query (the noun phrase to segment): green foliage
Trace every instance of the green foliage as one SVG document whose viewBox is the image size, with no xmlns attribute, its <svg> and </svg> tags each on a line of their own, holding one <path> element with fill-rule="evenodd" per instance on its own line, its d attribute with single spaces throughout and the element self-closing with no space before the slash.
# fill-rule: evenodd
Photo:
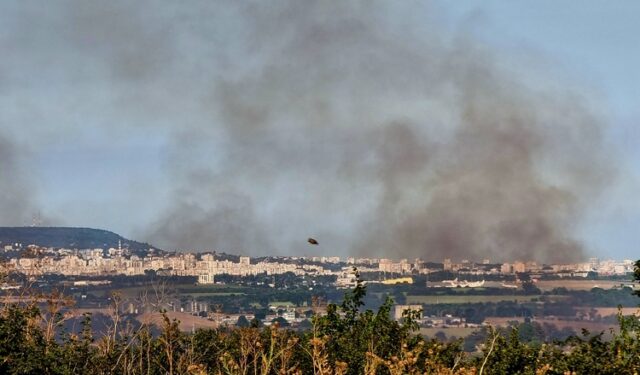
<svg viewBox="0 0 640 375">
<path fill-rule="evenodd" d="M 16 305 L 6 306 L 0 319 L 0 357 L 3 361 L 0 365 L 0 373 L 9 374 L 25 374 L 39 372 L 43 372 L 46 367 L 45 362 L 44 339 L 41 331 L 31 322 L 39 316 L 39 310 L 33 306 L 29 306 L 24 308 Z"/>
<path fill-rule="evenodd" d="M 417 333 L 417 312 L 407 311 L 399 323 L 391 318 L 392 301 L 389 297 L 377 311 L 365 310 L 363 300 L 366 295 L 366 288 L 356 272 L 357 283 L 354 289 L 346 293 L 343 303 L 329 305 L 325 316 L 313 315 L 310 328 L 300 333 L 275 324 L 270 327 L 260 327 L 245 320 L 238 327 L 202 330 L 190 334 L 180 331 L 178 322 L 164 314 L 159 333 L 155 334 L 149 324 L 134 328 L 116 317 L 114 325 L 98 338 L 91 329 L 91 315 L 85 315 L 78 332 L 60 332 L 59 312 L 41 312 L 37 305 L 9 304 L 0 309 L 0 374 L 143 374 L 147 375 L 174 374 L 260 374 L 264 375 L 287 374 L 478 374 L 640 374 L 640 322 L 636 316 L 619 316 L 619 331 L 611 333 L 611 339 L 605 340 L 604 333 L 575 335 L 563 341 L 549 342 L 541 325 L 529 321 L 507 330 L 487 329 L 479 333 L 470 349 L 477 345 L 481 350 L 478 356 L 466 356 L 461 341 L 446 343 L 441 340 L 426 340 Z M 56 329 L 55 335 L 47 330 L 47 326 Z"/>
<path fill-rule="evenodd" d="M 238 319 L 236 326 L 239 327 L 245 328 L 251 326 L 251 322 L 243 315 L 241 315 Z"/>
<path fill-rule="evenodd" d="M 316 317 L 314 323 L 317 327 L 320 335 L 328 338 L 327 346 L 329 353 L 329 359 L 332 364 L 343 362 L 348 364 L 347 374 L 363 374 L 370 358 L 391 358 L 395 356 L 399 356 L 403 347 L 407 350 L 413 350 L 421 340 L 418 336 L 412 334 L 418 327 L 415 321 L 416 317 L 415 312 L 407 312 L 401 324 L 391 319 L 391 309 L 394 301 L 389 297 L 376 312 L 369 310 L 361 311 L 366 293 L 366 288 L 355 268 L 356 284 L 354 289 L 346 293 L 344 300 L 340 306 L 334 305 L 328 305 L 327 315 L 323 317 Z"/>
</svg>

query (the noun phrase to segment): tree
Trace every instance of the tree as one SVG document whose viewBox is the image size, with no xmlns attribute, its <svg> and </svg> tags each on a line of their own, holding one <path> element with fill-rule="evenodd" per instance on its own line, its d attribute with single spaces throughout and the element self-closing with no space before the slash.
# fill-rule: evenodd
<svg viewBox="0 0 640 375">
<path fill-rule="evenodd" d="M 274 324 L 276 324 L 280 327 L 287 327 L 290 325 L 288 321 L 284 318 L 280 316 L 275 318 L 270 321 Z"/>
<path fill-rule="evenodd" d="M 240 315 L 236 324 L 237 327 L 249 327 L 251 324 L 249 320 L 243 315 Z"/>
</svg>

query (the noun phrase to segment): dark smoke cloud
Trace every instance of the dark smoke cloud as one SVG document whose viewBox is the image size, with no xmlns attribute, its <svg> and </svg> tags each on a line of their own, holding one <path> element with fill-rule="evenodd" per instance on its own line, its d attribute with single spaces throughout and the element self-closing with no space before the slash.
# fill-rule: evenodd
<svg viewBox="0 0 640 375">
<path fill-rule="evenodd" d="M 223 160 L 206 179 L 193 176 L 185 179 L 186 191 L 180 191 L 155 235 L 170 234 L 171 218 L 179 218 L 179 227 L 191 228 L 189 238 L 177 237 L 184 244 L 243 247 L 250 251 L 298 251 L 303 233 L 319 234 L 331 250 L 361 255 L 399 256 L 441 259 L 445 257 L 500 260 L 531 259 L 543 261 L 571 261 L 584 257 L 582 245 L 571 233 L 590 197 L 599 192 L 609 175 L 600 152 L 598 119 L 577 94 L 568 89 L 532 88 L 497 62 L 496 57 L 467 35 L 450 39 L 435 32 L 420 38 L 410 26 L 401 26 L 381 9 L 361 3 L 331 4 L 324 3 L 300 4 L 295 2 L 276 7 L 249 7 L 242 14 L 248 18 L 247 50 L 256 50 L 257 62 L 230 77 L 215 79 L 212 103 L 224 129 Z M 238 194 L 255 209 L 228 204 L 224 194 Z M 180 203 L 183 198 L 203 194 L 197 203 L 207 214 Z M 191 130 L 199 135 L 202 130 L 198 127 Z"/>
<path fill-rule="evenodd" d="M 41 34 L 25 28 L 26 41 L 36 46 L 66 51 L 64 61 L 57 63 L 64 81 L 101 82 L 97 108 L 104 104 L 116 115 L 105 115 L 105 126 L 124 136 L 133 128 L 168 137 L 165 166 L 169 190 L 168 200 L 140 234 L 146 240 L 166 248 L 228 251 L 253 254 L 297 254 L 307 252 L 306 238 L 317 237 L 324 253 L 369 256 L 510 260 L 568 261 L 583 257 L 583 247 L 573 234 L 585 210 L 612 176 L 600 139 L 603 126 L 592 106 L 579 90 L 527 72 L 527 66 L 514 69 L 467 31 L 450 31 L 437 21 L 438 11 L 420 2 L 197 2 L 186 7 L 155 1 L 99 3 L 68 1 L 47 28 L 58 30 L 56 43 L 40 43 Z M 79 110 L 91 113 L 92 106 L 82 100 Z M 66 65 L 86 67 L 72 70 Z"/>
</svg>

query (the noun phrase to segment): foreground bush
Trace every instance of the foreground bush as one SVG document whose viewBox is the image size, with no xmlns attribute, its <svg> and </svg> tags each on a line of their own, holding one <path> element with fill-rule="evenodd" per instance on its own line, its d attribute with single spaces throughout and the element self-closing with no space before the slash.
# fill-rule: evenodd
<svg viewBox="0 0 640 375">
<path fill-rule="evenodd" d="M 159 334 L 154 335 L 149 324 L 133 328 L 114 315 L 113 325 L 99 336 L 91 330 L 91 317 L 87 315 L 78 332 L 62 332 L 61 304 L 55 298 L 48 301 L 47 308 L 41 309 L 34 305 L 5 305 L 0 314 L 0 373 L 7 374 L 311 374 L 556 374 L 640 374 L 640 325 L 636 317 L 619 317 L 620 331 L 606 342 L 601 335 L 584 335 L 559 342 L 539 344 L 522 342 L 516 329 L 507 334 L 491 330 L 479 356 L 468 356 L 462 349 L 461 341 L 450 343 L 427 340 L 416 334 L 417 326 L 410 312 L 400 324 L 390 318 L 391 301 L 387 300 L 378 311 L 362 310 L 365 287 L 359 282 L 357 287 L 347 293 L 341 305 L 330 305 L 325 316 L 316 316 L 310 329 L 301 333 L 275 326 L 267 328 L 250 327 L 225 329 L 200 330 L 190 334 L 179 331 L 177 322 L 165 317 Z"/>
</svg>

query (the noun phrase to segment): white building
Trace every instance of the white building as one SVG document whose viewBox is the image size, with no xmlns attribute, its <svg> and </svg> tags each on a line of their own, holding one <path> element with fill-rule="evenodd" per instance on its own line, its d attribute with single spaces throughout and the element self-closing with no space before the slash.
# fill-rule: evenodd
<svg viewBox="0 0 640 375">
<path fill-rule="evenodd" d="M 201 284 L 214 284 L 214 276 L 215 275 L 206 273 L 204 274 L 200 274 L 198 277 L 198 283 Z"/>
</svg>

